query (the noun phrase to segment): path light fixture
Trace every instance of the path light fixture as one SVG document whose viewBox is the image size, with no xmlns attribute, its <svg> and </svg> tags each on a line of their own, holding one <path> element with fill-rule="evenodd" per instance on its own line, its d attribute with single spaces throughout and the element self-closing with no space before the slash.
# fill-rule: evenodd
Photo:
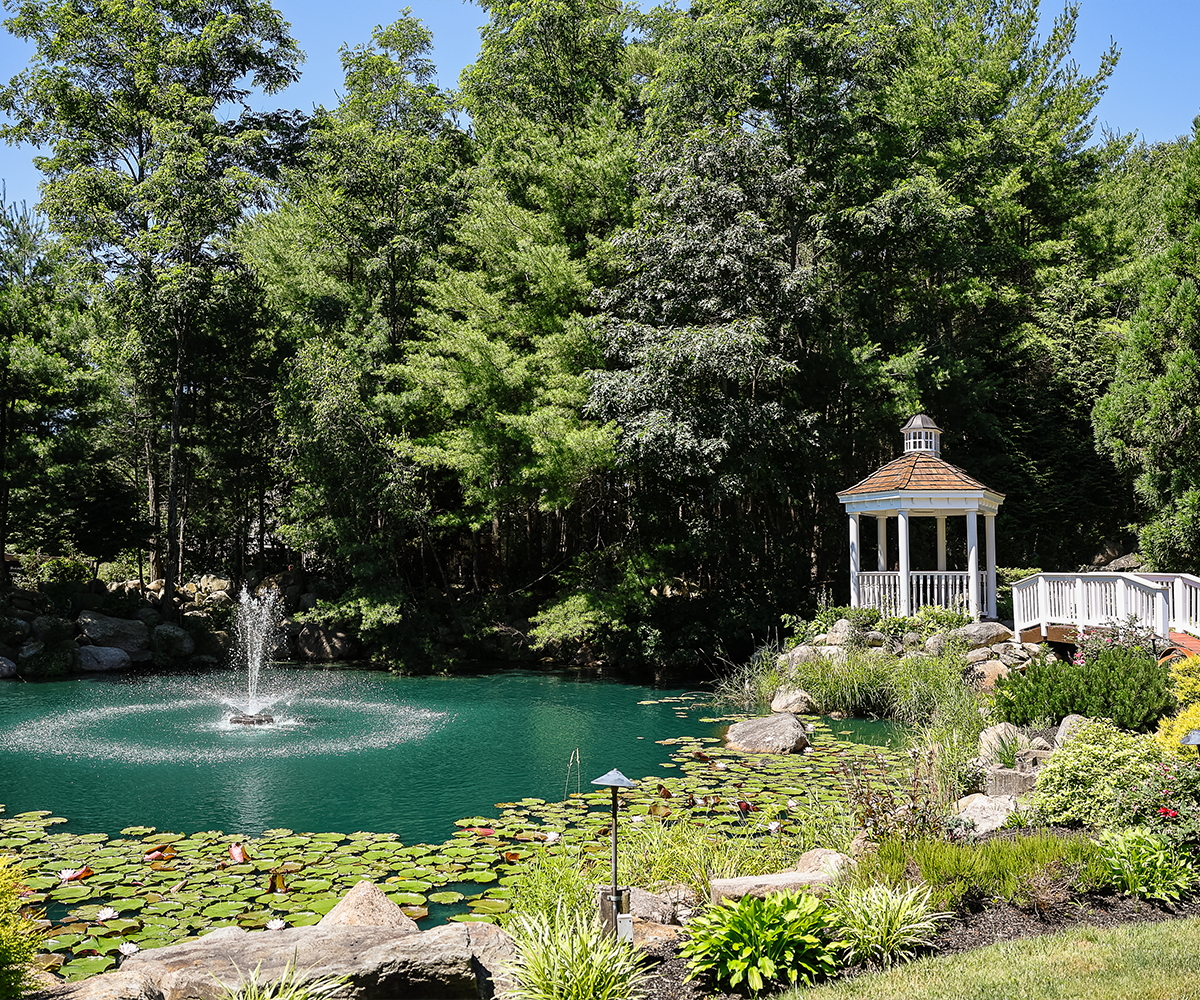
<svg viewBox="0 0 1200 1000">
<path fill-rule="evenodd" d="M 601 919 L 607 931 L 618 939 L 632 943 L 633 937 L 632 915 L 629 911 L 629 890 L 618 888 L 617 863 L 617 825 L 619 788 L 635 788 L 635 783 L 618 770 L 614 769 L 594 780 L 590 784 L 610 788 L 612 795 L 612 838 L 611 895 L 601 901 Z"/>
<path fill-rule="evenodd" d="M 1197 747 L 1198 754 L 1200 754 L 1200 729 L 1192 729 L 1182 738 L 1180 742 L 1182 746 L 1192 745 Z"/>
</svg>

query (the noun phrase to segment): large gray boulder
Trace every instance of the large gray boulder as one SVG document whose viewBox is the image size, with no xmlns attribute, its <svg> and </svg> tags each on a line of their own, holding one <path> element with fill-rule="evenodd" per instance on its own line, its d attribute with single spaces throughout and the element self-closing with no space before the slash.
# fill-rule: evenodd
<svg viewBox="0 0 1200 1000">
<path fill-rule="evenodd" d="M 948 635 L 969 650 L 992 646 L 998 643 L 1014 641 L 1014 633 L 1009 629 L 1000 623 L 982 621 L 971 623 L 953 630 Z"/>
<path fill-rule="evenodd" d="M 790 686 L 782 686 L 776 692 L 771 702 L 770 708 L 773 713 L 790 713 L 794 715 L 815 714 L 819 711 L 813 698 L 801 688 Z"/>
<path fill-rule="evenodd" d="M 122 971 L 142 973 L 154 982 L 166 1000 L 216 1000 L 225 988 L 235 988 L 245 973 L 259 968 L 259 982 L 277 980 L 290 964 L 301 981 L 346 975 L 350 981 L 338 995 L 346 1000 L 372 1000 L 376 998 L 489 998 L 497 992 L 499 967 L 516 953 L 511 938 L 500 928 L 486 923 L 453 923 L 422 932 L 407 932 L 398 928 L 333 925 L 250 932 L 231 926 L 167 947 L 140 952 L 123 961 Z"/>
<path fill-rule="evenodd" d="M 351 658 L 353 651 L 353 643 L 349 635 L 344 632 L 327 629 L 306 623 L 300 630 L 296 641 L 297 651 L 301 659 L 313 661 L 331 661 Z"/>
<path fill-rule="evenodd" d="M 398 928 L 405 933 L 418 932 L 419 928 L 415 921 L 406 915 L 399 906 L 371 881 L 363 878 L 318 922 L 320 926 L 368 926 Z"/>
<path fill-rule="evenodd" d="M 34 638 L 43 642 L 48 646 L 74 637 L 74 630 L 71 623 L 59 617 L 48 615 L 38 615 L 30 626 Z"/>
<path fill-rule="evenodd" d="M 154 628 L 152 642 L 155 653 L 172 661 L 185 659 L 195 653 L 195 643 L 191 635 L 179 625 L 167 621 Z"/>
<path fill-rule="evenodd" d="M 33 995 L 38 1000 L 165 1000 L 164 994 L 151 978 L 142 973 L 121 970 L 93 976 L 74 982 L 58 983 Z"/>
<path fill-rule="evenodd" d="M 148 648 L 150 639 L 149 630 L 144 622 L 114 618 L 89 609 L 79 614 L 78 622 L 82 633 L 88 637 L 94 646 L 103 646 L 119 648 L 131 653 Z"/>
<path fill-rule="evenodd" d="M 754 753 L 800 753 L 810 745 L 803 724 L 791 713 L 778 713 L 767 717 L 747 720 L 730 726 L 725 735 L 726 742 L 732 750 Z"/>
<path fill-rule="evenodd" d="M 0 679 L 10 678 L 16 675 L 17 669 L 15 662 L 6 657 L 0 656 Z"/>
<path fill-rule="evenodd" d="M 80 647 L 80 668 L 87 672 L 104 672 L 127 669 L 132 665 L 130 656 L 125 650 L 114 647 L 88 645 Z"/>
<path fill-rule="evenodd" d="M 1001 827 L 1018 807 L 1016 798 L 1011 795 L 999 795 L 993 796 L 976 793 L 958 801 L 958 814 L 961 818 L 972 820 L 975 824 L 974 829 L 976 834 L 990 833 Z"/>
</svg>

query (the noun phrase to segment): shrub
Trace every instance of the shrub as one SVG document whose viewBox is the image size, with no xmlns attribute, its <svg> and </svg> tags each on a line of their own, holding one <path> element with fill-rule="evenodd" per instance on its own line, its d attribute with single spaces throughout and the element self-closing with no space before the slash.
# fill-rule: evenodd
<svg viewBox="0 0 1200 1000">
<path fill-rule="evenodd" d="M 0 997 L 17 998 L 34 989 L 38 983 L 33 979 L 29 966 L 41 942 L 42 935 L 32 920 L 23 916 L 20 910 L 19 881 L 20 873 L 6 858 L 0 857 Z"/>
<path fill-rule="evenodd" d="M 1040 660 L 1031 660 L 1023 673 L 1014 672 L 996 681 L 996 713 L 1002 719 L 1022 726 L 1046 717 L 1060 719 L 1070 714 L 1109 718 L 1122 728 L 1140 731 L 1149 730 L 1173 705 L 1167 669 L 1139 650 L 1114 646 L 1069 662 L 1050 663 Z"/>
<path fill-rule="evenodd" d="M 689 979 L 707 975 L 723 988 L 738 988 L 743 982 L 757 994 L 773 983 L 811 982 L 837 970 L 836 953 L 845 942 L 828 940 L 830 935 L 838 922 L 832 910 L 815 897 L 791 890 L 760 898 L 747 896 L 736 902 L 727 900 L 692 919 L 685 929 L 685 940 L 679 953 L 690 965 Z"/>
<path fill-rule="evenodd" d="M 642 986 L 648 977 L 639 956 L 631 946 L 607 935 L 595 919 L 559 910 L 552 915 L 542 913 L 519 917 L 508 925 L 517 946 L 517 956 L 505 969 L 513 978 L 516 985 L 505 994 L 515 1000 L 622 1000 L 642 996 Z"/>
<path fill-rule="evenodd" d="M 1154 774 L 1132 786 L 1121 800 L 1120 811 L 1128 824 L 1142 827 L 1176 845 L 1188 845 L 1200 843 L 1200 762 L 1193 757 L 1189 760 L 1170 759 L 1161 764 Z"/>
<path fill-rule="evenodd" d="M 1162 837 L 1139 828 L 1133 828 L 1123 831 L 1102 833 L 1098 840 L 1102 860 L 1109 884 L 1123 892 L 1146 899 L 1175 902 L 1188 893 L 1196 882 L 1197 873 L 1188 861 Z"/>
<path fill-rule="evenodd" d="M 915 886 L 905 889 L 878 884 L 862 887 L 834 887 L 829 897 L 837 915 L 839 936 L 845 940 L 844 957 L 848 964 L 861 963 L 885 967 L 893 963 L 913 960 L 917 949 L 928 946 L 936 932 L 939 921 L 949 918 L 952 914 L 934 911 L 929 886 Z"/>
<path fill-rule="evenodd" d="M 1166 753 L 1188 759 L 1197 759 L 1197 750 L 1195 746 L 1181 744 L 1180 740 L 1193 729 L 1200 728 L 1200 703 L 1193 703 L 1175 715 L 1163 718 L 1159 724 L 1155 737 Z"/>
<path fill-rule="evenodd" d="M 918 754 L 910 758 L 910 768 L 899 775 L 889 775 L 890 763 L 881 755 L 876 755 L 873 768 L 859 762 L 855 768 L 843 766 L 846 795 L 858 825 L 872 840 L 879 841 L 889 838 L 906 839 L 941 836 L 945 832 L 948 804 L 946 796 L 935 780 L 934 758 L 931 751 L 928 755 Z"/>
<path fill-rule="evenodd" d="M 1200 656 L 1192 655 L 1170 664 L 1168 669 L 1172 692 L 1180 709 L 1186 709 L 1200 704 Z"/>
<path fill-rule="evenodd" d="M 1041 768 L 1032 800 L 1040 817 L 1045 823 L 1099 827 L 1121 825 L 1125 820 L 1117 801 L 1139 782 L 1155 776 L 1166 757 L 1153 736 L 1123 732 L 1107 720 L 1094 720 L 1081 725 Z"/>
</svg>

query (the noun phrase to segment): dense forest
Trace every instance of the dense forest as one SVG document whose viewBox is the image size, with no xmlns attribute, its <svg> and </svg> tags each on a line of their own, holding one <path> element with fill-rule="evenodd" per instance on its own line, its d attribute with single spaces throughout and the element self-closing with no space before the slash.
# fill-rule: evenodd
<svg viewBox="0 0 1200 1000">
<path fill-rule="evenodd" d="M 1084 73 L 1071 60 L 1076 7 L 1040 24 L 1035 0 L 701 0 L 644 11 L 627 0 L 488 0 L 480 51 L 454 91 L 434 86 L 430 32 L 407 14 L 340 53 L 346 80 L 336 107 L 251 112 L 246 95 L 276 93 L 299 76 L 302 57 L 281 14 L 262 0 L 13 0 L 6 29 L 37 46 L 31 63 L 0 89 L 0 138 L 40 149 L 41 203 L 0 214 L 0 547 L 26 560 L 69 554 L 110 575 L 178 583 L 211 571 L 251 582 L 290 566 L 327 580 L 329 598 L 308 614 L 358 625 L 383 654 L 419 661 L 445 633 L 583 637 L 630 664 L 726 657 L 773 632 L 781 615 L 846 595 L 845 516 L 835 494 L 898 453 L 903 420 L 922 410 L 944 427 L 944 457 L 1008 496 L 997 526 L 1000 564 L 1072 570 L 1105 546 L 1135 546 L 1159 569 L 1200 571 L 1200 148 L 1193 135 L 1159 146 L 1096 131 L 1092 112 L 1119 55 L 1114 47 Z"/>
</svg>

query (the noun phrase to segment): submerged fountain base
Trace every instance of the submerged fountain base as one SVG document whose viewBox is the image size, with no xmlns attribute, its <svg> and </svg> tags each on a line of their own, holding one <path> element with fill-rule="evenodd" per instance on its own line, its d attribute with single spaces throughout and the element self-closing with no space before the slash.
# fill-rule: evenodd
<svg viewBox="0 0 1200 1000">
<path fill-rule="evenodd" d="M 230 717 L 229 722 L 233 724 L 244 725 L 263 725 L 275 723 L 274 717 L 266 713 L 249 714 L 239 713 Z"/>
</svg>

